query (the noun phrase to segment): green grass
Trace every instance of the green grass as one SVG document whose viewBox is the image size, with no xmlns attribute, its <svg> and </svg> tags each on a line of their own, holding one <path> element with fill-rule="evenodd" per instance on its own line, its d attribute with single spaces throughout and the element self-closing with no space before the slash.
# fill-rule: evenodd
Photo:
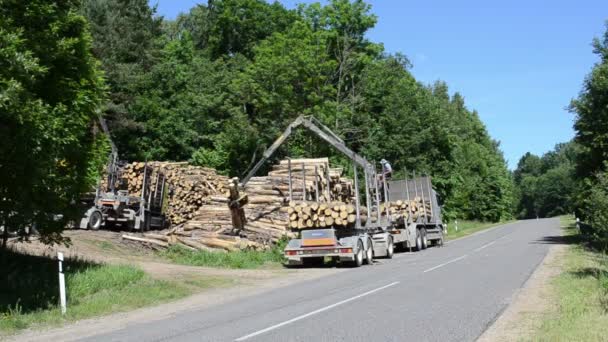
<svg viewBox="0 0 608 342">
<path fill-rule="evenodd" d="M 130 310 L 183 297 L 195 291 L 191 287 L 173 282 L 152 279 L 137 267 L 116 265 L 101 265 L 79 260 L 66 260 L 64 264 L 66 276 L 67 300 L 67 314 L 62 316 L 58 307 L 58 284 L 57 261 L 47 258 L 20 254 L 8 250 L 1 256 L 2 264 L 7 266 L 3 271 L 0 287 L 0 336 L 9 334 L 25 328 L 59 324 L 110 313 Z M 203 287 L 208 284 L 197 283 L 197 287 Z"/>
<path fill-rule="evenodd" d="M 608 335 L 608 256 L 604 253 L 592 250 L 586 247 L 574 225 L 574 219 L 570 216 L 566 216 L 561 219 L 564 230 L 564 241 L 571 244 L 566 253 L 563 272 L 553 280 L 551 284 L 554 297 L 557 303 L 556 308 L 546 313 L 540 328 L 532 340 L 547 341 L 605 341 Z"/>
<path fill-rule="evenodd" d="M 462 220 L 458 220 L 458 230 L 455 229 L 455 225 L 453 221 L 449 222 L 448 229 L 448 233 L 445 240 L 451 240 L 472 234 L 479 231 L 487 229 L 514 221 L 490 222 L 472 221 Z"/>
<path fill-rule="evenodd" d="M 236 269 L 253 269 L 263 267 L 271 267 L 280 265 L 283 260 L 283 244 L 279 244 L 270 250 L 264 251 L 258 251 L 248 250 L 228 252 L 195 251 L 191 251 L 175 245 L 160 253 L 161 256 L 175 263 L 186 265 Z"/>
</svg>

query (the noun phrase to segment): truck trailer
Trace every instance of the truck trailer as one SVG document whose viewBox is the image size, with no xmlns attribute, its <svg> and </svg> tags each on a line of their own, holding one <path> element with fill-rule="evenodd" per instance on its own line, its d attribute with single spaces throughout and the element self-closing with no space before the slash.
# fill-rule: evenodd
<svg viewBox="0 0 608 342">
<path fill-rule="evenodd" d="M 364 264 L 371 264 L 376 257 L 392 258 L 396 246 L 420 250 L 425 248 L 432 243 L 443 244 L 443 226 L 436 194 L 432 188 L 430 176 L 401 180 L 387 180 L 383 172 L 379 175 L 374 164 L 348 148 L 343 141 L 327 127 L 311 116 L 300 116 L 290 124 L 281 136 L 264 152 L 263 156 L 242 180 L 241 187 L 246 184 L 263 164 L 287 139 L 295 129 L 301 126 L 308 129 L 351 160 L 353 165 L 356 222 L 348 228 L 331 226 L 320 229 L 301 229 L 299 237 L 289 241 L 284 251 L 287 266 L 322 263 L 326 257 L 359 267 Z M 408 215 L 407 219 L 397 219 L 392 217 L 387 204 L 394 200 L 421 200 L 425 209 L 428 203 L 430 213 L 425 212 L 422 216 Z M 363 171 L 362 175 L 364 185 L 360 194 L 359 171 Z M 362 211 L 365 211 L 367 219 L 362 219 Z"/>
</svg>

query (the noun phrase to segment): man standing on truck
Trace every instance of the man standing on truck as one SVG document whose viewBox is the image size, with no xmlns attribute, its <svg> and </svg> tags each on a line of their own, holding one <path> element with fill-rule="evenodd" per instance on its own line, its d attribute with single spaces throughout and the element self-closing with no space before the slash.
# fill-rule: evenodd
<svg viewBox="0 0 608 342">
<path fill-rule="evenodd" d="M 387 160 L 383 159 L 380 162 L 382 166 L 382 178 L 383 176 L 386 180 L 390 180 L 392 175 L 392 167 L 390 163 Z"/>
<path fill-rule="evenodd" d="M 379 176 L 378 174 L 378 178 L 380 185 L 380 197 L 384 200 L 382 201 L 387 201 L 384 197 L 384 180 L 385 178 L 387 182 L 388 181 L 390 180 L 392 176 L 392 167 L 389 162 L 385 159 L 381 159 L 382 172 Z"/>
</svg>

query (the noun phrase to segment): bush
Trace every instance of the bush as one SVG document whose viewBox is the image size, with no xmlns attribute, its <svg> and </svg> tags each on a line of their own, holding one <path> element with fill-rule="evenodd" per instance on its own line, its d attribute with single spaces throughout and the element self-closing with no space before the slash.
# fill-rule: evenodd
<svg viewBox="0 0 608 342">
<path fill-rule="evenodd" d="M 597 180 L 594 185 L 589 191 L 589 195 L 584 202 L 584 216 L 591 229 L 590 233 L 592 239 L 592 243 L 598 248 L 602 250 L 608 250 L 608 173 L 602 173 L 597 176 Z"/>
</svg>

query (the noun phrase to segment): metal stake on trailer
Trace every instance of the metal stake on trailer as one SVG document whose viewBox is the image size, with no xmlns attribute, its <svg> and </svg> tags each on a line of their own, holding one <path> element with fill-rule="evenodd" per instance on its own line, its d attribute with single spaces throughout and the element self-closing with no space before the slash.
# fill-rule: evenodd
<svg viewBox="0 0 608 342">
<path fill-rule="evenodd" d="M 305 164 L 303 163 L 301 164 L 302 170 L 302 177 L 303 175 L 302 184 L 302 192 L 303 190 L 302 196 L 302 200 L 305 201 L 307 200 L 306 193 L 306 175 Z"/>
<path fill-rule="evenodd" d="M 288 162 L 288 185 L 289 199 L 290 203 L 293 199 L 292 182 L 292 177 L 291 172 L 292 174 L 291 163 L 291 158 L 287 158 Z"/>
<path fill-rule="evenodd" d="M 358 184 L 357 167 L 354 163 L 353 163 L 354 178 L 355 186 L 355 200 L 356 216 L 356 220 L 355 225 L 358 229 L 361 226 L 360 215 L 359 190 Z"/>
<path fill-rule="evenodd" d="M 329 162 L 325 163 L 326 175 L 327 181 L 326 192 L 326 196 L 327 196 L 326 200 L 328 203 L 331 202 L 330 182 L 330 177 Z"/>
<path fill-rule="evenodd" d="M 428 217 L 426 209 L 426 203 L 424 193 L 424 188 L 422 182 L 420 182 L 421 190 L 422 202 L 424 217 L 424 223 L 429 223 L 428 221 Z"/>
<path fill-rule="evenodd" d="M 431 219 L 432 219 L 431 223 L 436 222 L 435 216 L 433 213 L 434 208 L 432 208 L 431 197 L 432 199 L 431 188 L 430 175 L 427 175 L 426 179 L 428 196 L 429 200 L 429 204 L 431 205 Z"/>
<path fill-rule="evenodd" d="M 319 190 L 318 173 L 318 168 L 316 164 L 315 166 L 314 178 L 315 186 L 315 201 L 318 202 L 319 202 Z"/>
</svg>

